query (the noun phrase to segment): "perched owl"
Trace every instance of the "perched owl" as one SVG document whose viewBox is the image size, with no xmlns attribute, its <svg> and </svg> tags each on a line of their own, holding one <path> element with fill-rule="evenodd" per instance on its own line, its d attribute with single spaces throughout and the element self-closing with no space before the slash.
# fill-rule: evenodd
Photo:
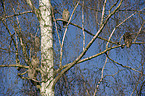
<svg viewBox="0 0 145 96">
<path fill-rule="evenodd" d="M 31 68 L 29 68 L 28 71 L 28 77 L 31 79 L 36 79 L 36 73 L 35 69 Z"/>
<path fill-rule="evenodd" d="M 40 38 L 37 36 L 36 36 L 34 44 L 35 44 L 34 48 L 35 52 L 38 52 L 40 47 Z"/>
<path fill-rule="evenodd" d="M 131 33 L 127 32 L 123 35 L 123 39 L 125 43 L 125 44 L 127 47 L 128 49 L 132 44 L 132 37 Z"/>
<path fill-rule="evenodd" d="M 66 27 L 67 23 L 68 22 L 64 22 L 66 21 L 68 21 L 70 16 L 70 14 L 68 10 L 66 9 L 65 8 L 62 15 L 62 19 L 65 20 L 65 21 L 63 21 L 63 26 Z"/>
<path fill-rule="evenodd" d="M 34 68 L 34 69 L 39 67 L 39 58 L 37 56 L 33 56 L 31 60 L 32 67 Z"/>
<path fill-rule="evenodd" d="M 31 68 L 29 68 L 28 71 L 28 76 L 32 84 L 36 86 L 37 84 L 38 83 L 30 79 L 35 79 L 36 80 L 37 73 L 35 69 Z"/>
<path fill-rule="evenodd" d="M 28 72 L 28 76 L 31 82 L 36 86 L 37 84 L 37 82 L 35 82 L 32 80 L 30 79 L 35 79 L 36 80 L 37 79 L 37 75 L 38 73 L 36 69 L 37 68 L 39 67 L 39 60 L 37 56 L 33 56 L 31 60 L 31 65 L 29 67 Z"/>
</svg>

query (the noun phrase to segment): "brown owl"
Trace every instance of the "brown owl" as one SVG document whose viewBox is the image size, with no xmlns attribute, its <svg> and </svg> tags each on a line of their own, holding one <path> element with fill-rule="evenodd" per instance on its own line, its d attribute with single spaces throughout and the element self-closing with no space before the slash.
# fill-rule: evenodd
<svg viewBox="0 0 145 96">
<path fill-rule="evenodd" d="M 37 56 L 33 56 L 31 60 L 31 65 L 29 67 L 28 71 L 28 75 L 29 79 L 35 79 L 36 80 L 37 79 L 37 75 L 38 73 L 36 69 L 37 68 L 39 67 L 39 60 Z M 36 86 L 37 84 L 37 82 L 32 81 L 34 80 L 29 80 Z"/>
<path fill-rule="evenodd" d="M 39 58 L 37 56 L 33 56 L 31 60 L 31 64 L 34 69 L 39 67 Z"/>
<path fill-rule="evenodd" d="M 35 52 L 38 52 L 40 47 L 40 38 L 37 36 L 36 36 L 34 44 L 35 44 L 34 48 Z"/>
<path fill-rule="evenodd" d="M 63 21 L 63 26 L 66 27 L 67 23 L 68 22 L 64 22 L 66 21 L 68 21 L 70 16 L 70 14 L 68 10 L 66 9 L 65 8 L 62 15 L 62 19 L 65 20 L 65 21 Z"/>
<path fill-rule="evenodd" d="M 31 79 L 36 79 L 36 75 L 35 77 L 36 72 L 35 69 L 31 68 L 29 68 L 28 71 L 28 77 Z"/>
<path fill-rule="evenodd" d="M 125 44 L 127 47 L 128 49 L 132 44 L 132 37 L 131 33 L 127 32 L 123 35 L 123 39 L 125 43 Z"/>
<path fill-rule="evenodd" d="M 36 86 L 37 84 L 37 82 L 35 82 L 32 80 L 30 79 L 35 79 L 36 80 L 37 73 L 35 69 L 29 67 L 28 72 L 28 76 L 32 84 Z"/>
</svg>

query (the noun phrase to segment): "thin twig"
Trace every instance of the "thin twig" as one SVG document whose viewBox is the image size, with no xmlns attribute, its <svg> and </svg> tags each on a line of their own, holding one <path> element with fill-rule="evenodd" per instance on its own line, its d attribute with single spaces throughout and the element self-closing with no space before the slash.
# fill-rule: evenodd
<svg viewBox="0 0 145 96">
<path fill-rule="evenodd" d="M 126 66 L 115 61 L 108 56 L 108 54 L 105 55 L 109 58 L 107 59 L 109 59 L 115 63 L 123 67 L 128 68 L 141 74 L 141 72 L 135 69 L 128 66 Z"/>
<path fill-rule="evenodd" d="M 16 67 L 27 68 L 28 70 L 29 66 L 22 65 L 18 64 L 11 64 L 9 65 L 0 65 L 0 67 Z"/>
<path fill-rule="evenodd" d="M 138 12 L 136 12 L 134 13 L 124 20 L 115 27 L 110 35 L 108 39 L 108 41 L 110 41 L 116 29 L 125 22 L 130 18 Z M 107 48 L 108 48 L 109 42 L 107 42 L 106 47 Z M 144 9 L 145 9 L 144 7 L 143 9 L 139 11 L 139 12 L 143 10 Z M 121 38 L 119 42 L 120 44 L 121 40 Z"/>
<path fill-rule="evenodd" d="M 103 24 L 105 11 L 106 4 L 107 0 L 105 0 L 104 3 L 102 12 L 101 25 Z"/>
<path fill-rule="evenodd" d="M 32 11 L 26 11 L 24 12 L 18 13 L 14 13 L 14 15 L 5 16 L 5 18 L 8 18 L 21 15 L 29 13 L 32 13 Z"/>
<path fill-rule="evenodd" d="M 143 27 L 145 22 L 144 21 L 140 28 L 134 40 L 134 42 L 135 42 L 142 29 L 142 27 Z"/>
<path fill-rule="evenodd" d="M 109 40 L 102 37 L 98 36 L 99 39 L 112 43 L 118 45 L 118 43 L 117 42 L 109 41 Z M 70 23 L 70 24 L 75 26 L 80 29 L 84 29 L 82 27 L 78 25 L 71 22 Z M 94 34 L 89 31 L 85 29 L 84 30 L 85 32 L 92 36 L 95 36 L 95 34 Z M 63 19 L 55 19 L 58 21 L 63 21 Z M 68 22 L 67 20 L 66 22 Z"/>
<path fill-rule="evenodd" d="M 24 44 L 24 42 L 22 36 L 20 23 L 17 15 L 16 18 L 18 25 L 14 22 L 14 29 L 15 31 L 18 35 L 20 40 L 20 44 L 22 48 L 23 56 L 24 54 L 25 59 L 24 59 L 27 64 L 29 64 L 29 59 L 27 54 L 26 47 Z M 15 9 L 13 8 L 14 13 L 15 13 Z M 12 5 L 11 4 L 11 6 L 12 6 Z M 19 27 L 18 28 L 18 26 L 19 26 Z"/>
<path fill-rule="evenodd" d="M 53 17 L 53 20 L 55 23 L 56 32 L 58 36 L 59 43 L 61 47 L 61 40 L 60 40 L 60 36 L 59 37 L 58 28 L 57 28 L 56 20 L 54 15 L 54 9 L 52 8 L 52 17 Z M 51 6 L 52 7 L 52 6 Z"/>
<path fill-rule="evenodd" d="M 60 54 L 60 68 L 62 65 L 62 58 L 63 50 L 62 52 L 63 49 L 64 41 L 68 27 L 69 24 L 76 9 L 80 1 L 78 1 L 78 2 L 74 8 L 74 9 L 70 17 L 66 27 L 65 30 L 62 41 L 61 45 Z"/>
<path fill-rule="evenodd" d="M 85 38 L 84 25 L 84 0 L 83 0 L 82 11 L 82 25 L 83 37 L 83 51 L 85 47 Z"/>
<path fill-rule="evenodd" d="M 96 96 L 96 94 L 98 90 L 100 84 L 103 80 L 104 76 L 103 78 L 104 72 L 104 70 L 107 63 L 108 58 L 106 56 L 106 59 L 103 67 L 101 73 L 101 78 L 98 83 L 95 90 L 94 95 L 95 96 Z M 106 54 L 109 54 L 109 50 L 108 53 Z"/>
</svg>

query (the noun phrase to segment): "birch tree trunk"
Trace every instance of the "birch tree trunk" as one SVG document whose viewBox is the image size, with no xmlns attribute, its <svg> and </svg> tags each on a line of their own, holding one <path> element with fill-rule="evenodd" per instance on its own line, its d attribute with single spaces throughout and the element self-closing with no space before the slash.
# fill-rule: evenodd
<svg viewBox="0 0 145 96">
<path fill-rule="evenodd" d="M 52 26 L 52 22 L 51 9 L 51 5 L 50 0 L 40 0 L 39 3 L 40 14 L 39 14 L 41 35 L 41 77 L 42 81 L 41 86 L 41 95 L 44 96 L 54 96 L 54 88 L 52 87 L 53 85 L 53 74 L 54 70 L 53 69 L 53 43 Z"/>
<path fill-rule="evenodd" d="M 31 0 L 26 0 L 33 12 L 36 14 L 40 24 L 41 38 L 41 82 L 42 80 L 40 91 L 42 96 L 54 96 L 54 86 L 53 88 L 54 83 L 53 72 L 54 74 L 53 65 L 53 42 L 52 27 L 52 23 L 51 8 L 51 4 L 50 0 L 39 0 L 39 9 L 36 9 L 34 5 L 32 4 Z"/>
</svg>

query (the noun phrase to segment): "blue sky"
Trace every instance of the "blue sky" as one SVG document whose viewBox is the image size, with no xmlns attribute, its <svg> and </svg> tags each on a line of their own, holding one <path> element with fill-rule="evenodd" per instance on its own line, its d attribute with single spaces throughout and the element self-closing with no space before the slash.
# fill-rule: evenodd
<svg viewBox="0 0 145 96">
<path fill-rule="evenodd" d="M 115 64 L 112 61 L 108 60 L 104 71 L 104 75 L 110 75 L 115 73 L 119 71 L 120 69 L 120 72 L 116 75 L 113 77 L 109 76 L 105 77 L 106 83 L 109 87 L 104 87 L 106 88 L 105 93 L 102 93 L 102 95 L 108 94 L 112 94 L 113 90 L 110 91 L 109 88 L 113 86 L 117 86 L 120 86 L 121 89 L 125 88 L 126 94 L 131 94 L 132 90 L 133 89 L 135 84 L 131 85 L 130 82 L 131 82 L 135 83 L 137 78 L 138 78 L 139 74 L 129 69 L 124 68 Z M 77 58 L 83 50 L 83 43 L 82 45 L 83 39 L 82 40 L 83 36 L 82 30 L 79 29 L 71 25 L 69 25 L 67 34 L 66 35 L 64 47 L 63 65 L 64 65 L 71 62 Z M 109 54 L 110 58 L 124 65 L 129 66 L 133 68 L 138 68 L 139 71 L 141 68 L 141 60 L 142 58 L 140 54 L 145 51 L 140 47 L 143 45 L 139 45 L 133 44 L 130 49 L 125 47 L 124 49 L 119 48 L 115 49 L 112 49 Z M 79 64 L 73 68 L 69 71 L 68 75 L 72 73 L 70 72 L 77 69 L 77 67 L 84 71 L 82 73 L 86 78 L 91 76 L 93 73 L 92 80 L 93 83 L 97 82 L 95 78 L 99 79 L 100 77 L 100 73 L 101 73 L 99 68 L 102 68 L 105 62 L 106 56 L 107 55 L 103 54 L 86 62 Z M 1 84 L 3 87 L 0 88 L 2 91 L 5 86 L 4 94 L 8 89 L 9 88 L 13 88 L 13 85 L 17 86 L 18 90 L 13 90 L 10 92 L 14 91 L 15 96 L 19 96 L 19 92 L 22 87 L 22 80 L 17 76 L 17 72 L 16 68 L 0 68 L 0 71 L 2 75 Z M 145 18 L 142 14 L 137 14 L 130 19 L 125 23 L 120 26 L 120 27 L 116 29 L 115 33 L 113 36 L 112 41 L 119 41 L 120 37 L 127 31 L 131 30 L 133 33 L 139 30 L 140 27 L 142 23 L 142 21 L 140 17 Z M 34 15 L 30 13 L 28 16 L 26 15 L 19 16 L 20 19 L 24 17 L 26 18 L 26 22 L 24 19 L 21 19 L 25 21 L 19 23 L 21 23 L 22 31 L 26 33 L 32 32 L 34 34 L 39 28 L 39 24 Z M 96 39 L 95 41 L 88 50 L 84 57 L 82 58 L 85 58 L 96 54 L 106 49 L 106 41 L 100 40 L 101 39 Z M 94 15 L 92 10 L 87 12 L 89 13 L 85 15 L 85 23 L 84 27 L 92 33 L 95 34 L 99 29 L 98 30 L 99 26 L 95 21 L 93 14 Z M 101 36 L 107 39 L 114 27 L 117 22 L 113 19 L 115 18 L 111 18 L 109 22 L 105 27 L 104 29 L 100 35 Z M 15 56 L 14 53 L 10 55 L 8 54 L 4 55 L 4 53 L 1 54 L 3 55 L 1 59 L 2 64 L 13 64 L 15 63 L 14 58 L 15 60 Z M 75 14 L 72 19 L 74 20 L 70 21 L 81 26 L 82 25 L 81 12 L 82 11 L 80 6 L 78 6 L 78 7 Z M 61 13 L 63 9 L 64 8 L 68 8 L 71 14 L 72 12 L 74 7 L 72 4 L 71 6 L 66 4 L 60 0 L 59 0 L 56 5 L 61 3 L 62 5 L 65 4 L 65 6 L 59 6 L 55 7 L 59 10 L 60 14 L 56 14 L 56 18 L 61 18 Z M 115 17 L 121 21 L 118 22 L 120 22 L 126 18 L 134 12 L 128 12 L 128 15 L 124 12 L 120 12 L 120 14 L 116 14 L 111 17 Z M 121 7 L 122 11 L 124 9 L 130 9 L 137 8 L 133 4 L 136 2 L 132 0 L 131 6 L 123 5 Z M 93 37 L 86 33 L 85 32 L 86 39 L 85 43 L 88 44 L 89 42 Z M 56 50 L 60 48 L 58 44 L 58 40 L 59 39 L 55 38 L 54 46 L 57 45 L 55 52 L 58 53 L 60 52 Z M 6 33 L 4 33 L 5 29 L 4 28 L 2 35 L 2 39 L 4 39 L 10 34 Z M 61 37 L 62 38 L 64 31 L 64 27 L 59 33 Z M 100 90 L 101 93 L 103 89 L 105 84 L 101 84 L 100 86 L 101 92 Z M 3 42 L 3 44 L 9 44 L 10 38 L 8 40 Z M 8 25 L 12 32 L 13 34 L 14 32 L 13 27 Z M 58 21 L 61 27 L 63 22 L 59 21 Z M 138 10 L 142 9 L 143 5 L 142 4 Z M 110 4 L 106 4 L 108 5 L 106 6 L 110 8 Z M 28 22 L 32 20 L 32 21 L 29 25 Z M 40 34 L 40 30 L 39 29 L 38 34 L 39 35 Z M 7 49 L 7 46 L 2 47 Z M 57 37 L 56 33 L 53 34 Z M 137 76 L 134 79 L 133 76 Z M 1 24 L 3 28 L 3 24 L 1 23 Z M 129 86 L 126 88 L 127 84 Z M 141 3 L 142 2 L 143 0 L 139 2 Z M 81 14 L 76 14 L 76 13 L 80 13 Z M 108 12 L 106 12 L 107 16 Z M 100 16 L 99 14 L 98 12 L 98 16 Z M 131 20 L 135 20 L 134 22 Z M 38 7 L 37 3 L 36 6 Z M 13 14 L 13 11 L 12 13 L 9 14 Z M 11 20 L 15 20 L 15 17 L 14 19 Z M 10 22 L 7 23 L 10 24 Z M 88 6 L 89 7 L 92 5 Z M 24 11 L 26 10 L 21 10 Z M 122 42 L 123 44 L 123 39 Z M 58 59 L 57 57 L 56 60 Z M 7 61 L 9 60 L 10 62 Z M 129 79 L 131 78 L 132 80 Z"/>
</svg>

